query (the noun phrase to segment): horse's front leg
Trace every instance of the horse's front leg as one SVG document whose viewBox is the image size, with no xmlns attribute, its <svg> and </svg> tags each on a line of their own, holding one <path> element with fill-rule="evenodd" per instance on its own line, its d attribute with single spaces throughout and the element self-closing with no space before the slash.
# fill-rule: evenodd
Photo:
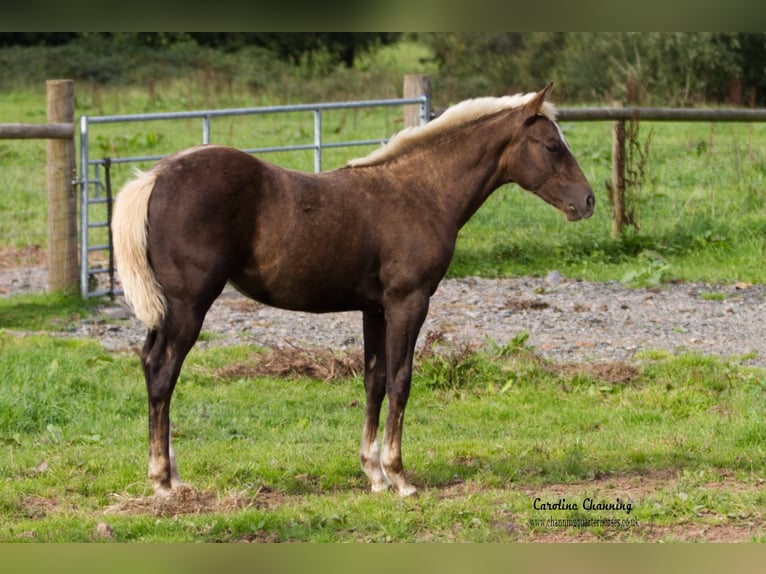
<svg viewBox="0 0 766 574">
<path fill-rule="evenodd" d="M 388 408 L 381 457 L 381 467 L 384 474 L 402 497 L 416 494 L 417 490 L 406 477 L 402 460 L 401 445 L 405 409 L 409 395 L 415 346 L 419 332 L 428 311 L 429 298 L 427 293 L 415 292 L 402 296 L 389 297 L 386 306 L 386 392 L 388 396 Z"/>
<path fill-rule="evenodd" d="M 360 457 L 361 467 L 370 480 L 372 492 L 380 492 L 388 489 L 391 484 L 382 471 L 378 438 L 379 420 L 381 407 L 386 390 L 385 333 L 385 320 L 382 312 L 365 312 L 363 316 L 364 350 L 365 371 L 364 382 L 366 398 L 365 415 L 360 451 Z"/>
</svg>

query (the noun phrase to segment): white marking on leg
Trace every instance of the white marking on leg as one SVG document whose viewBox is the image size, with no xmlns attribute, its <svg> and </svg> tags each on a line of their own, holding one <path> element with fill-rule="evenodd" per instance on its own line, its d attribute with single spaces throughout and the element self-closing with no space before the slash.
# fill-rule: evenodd
<svg viewBox="0 0 766 574">
<path fill-rule="evenodd" d="M 148 468 L 148 477 L 156 494 L 165 495 L 171 494 L 173 489 L 184 484 L 179 475 L 177 465 L 175 452 L 172 444 L 172 440 L 169 436 L 169 450 L 170 480 L 171 486 L 168 488 L 162 485 L 162 481 L 165 476 L 165 460 L 159 453 L 159 449 L 154 447 L 150 449 L 149 463 Z"/>
<path fill-rule="evenodd" d="M 387 490 L 391 484 L 381 467 L 380 452 L 377 437 L 372 437 L 365 424 L 363 432 L 362 441 L 360 451 L 360 457 L 362 469 L 371 481 L 371 489 L 373 493 L 381 492 Z"/>
<path fill-rule="evenodd" d="M 171 494 L 172 490 L 162 486 L 160 477 L 163 475 L 164 466 L 160 458 L 150 455 L 148 473 L 148 477 L 155 493 L 155 494 L 163 496 Z"/>
<path fill-rule="evenodd" d="M 416 487 L 410 483 L 403 472 L 398 472 L 394 471 L 394 462 L 398 459 L 400 463 L 396 466 L 400 466 L 401 456 L 396 457 L 392 451 L 384 444 L 383 451 L 381 457 L 381 468 L 386 478 L 396 489 L 399 495 L 403 497 L 416 495 L 417 491 Z"/>
<path fill-rule="evenodd" d="M 176 455 L 172 443 L 172 438 L 169 438 L 170 471 L 171 485 L 174 489 L 184 484 L 179 474 L 177 464 Z"/>
</svg>

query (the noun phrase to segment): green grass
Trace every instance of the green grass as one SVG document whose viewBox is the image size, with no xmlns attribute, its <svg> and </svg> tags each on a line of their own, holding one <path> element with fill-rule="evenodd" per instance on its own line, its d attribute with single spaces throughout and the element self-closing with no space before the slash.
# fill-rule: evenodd
<svg viewBox="0 0 766 574">
<path fill-rule="evenodd" d="M 64 330 L 77 324 L 91 312 L 98 303 L 97 299 L 84 301 L 78 296 L 68 296 L 60 294 L 30 294 L 17 296 L 10 298 L 0 298 L 0 327 L 10 329 L 57 331 Z"/>
<path fill-rule="evenodd" d="M 675 357 L 659 353 L 643 358 L 635 380 L 616 384 L 588 374 L 558 375 L 537 361 L 521 340 L 506 349 L 491 348 L 453 363 L 465 375 L 453 386 L 440 385 L 446 371 L 426 358 L 416 373 L 408 411 L 404 445 L 405 463 L 421 494 L 417 499 L 403 500 L 394 494 L 370 495 L 356 456 L 364 407 L 362 385 L 358 378 L 327 382 L 306 379 L 224 378 L 219 367 L 245 361 L 253 349 L 234 347 L 192 351 L 173 400 L 174 441 L 183 478 L 200 491 L 247 502 L 229 509 L 221 505 L 204 512 L 157 517 L 152 511 L 114 511 L 121 500 L 146 501 L 150 491 L 146 480 L 145 391 L 135 355 L 106 353 L 96 342 L 0 332 L 0 443 L 5 453 L 1 463 L 0 529 L 2 541 L 99 541 L 95 526 L 103 521 L 113 529 L 113 541 L 434 541 L 510 541 L 539 539 L 554 535 L 572 539 L 618 540 L 695 539 L 691 526 L 747 528 L 753 537 L 764 536 L 763 496 L 758 477 L 763 476 L 766 438 L 761 417 L 766 404 L 764 372 L 729 361 L 693 355 Z M 581 500 L 587 497 L 631 497 L 631 516 L 615 511 L 537 511 L 533 507 L 534 498 Z M 637 519 L 623 530 L 602 527 L 561 529 L 538 527 L 529 520 L 579 518 Z M 629 495 L 630 485 L 641 483 L 655 486 Z"/>
</svg>

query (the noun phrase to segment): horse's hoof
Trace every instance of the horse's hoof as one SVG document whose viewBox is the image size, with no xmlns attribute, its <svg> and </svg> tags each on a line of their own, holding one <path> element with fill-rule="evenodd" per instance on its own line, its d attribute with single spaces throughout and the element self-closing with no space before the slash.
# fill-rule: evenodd
<svg viewBox="0 0 766 574">
<path fill-rule="evenodd" d="M 153 487 L 155 497 L 166 498 L 173 496 L 174 492 L 174 488 L 160 487 Z"/>
<path fill-rule="evenodd" d="M 171 479 L 169 486 L 167 482 L 155 481 L 151 481 L 152 487 L 155 495 L 161 497 L 171 497 L 186 485 L 179 479 Z"/>
<path fill-rule="evenodd" d="M 416 487 L 412 485 L 406 485 L 398 488 L 398 494 L 402 497 L 418 497 L 418 492 Z"/>
</svg>

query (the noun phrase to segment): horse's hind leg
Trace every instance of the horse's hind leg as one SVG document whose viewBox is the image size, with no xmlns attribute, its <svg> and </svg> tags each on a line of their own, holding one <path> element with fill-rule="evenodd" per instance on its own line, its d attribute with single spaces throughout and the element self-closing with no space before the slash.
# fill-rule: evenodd
<svg viewBox="0 0 766 574">
<path fill-rule="evenodd" d="M 149 479 L 156 493 L 167 493 L 175 486 L 181 483 L 170 441 L 170 422 L 169 413 L 171 397 L 184 360 L 198 337 L 207 308 L 201 312 L 190 306 L 181 305 L 179 301 L 168 300 L 168 313 L 158 328 L 149 332 L 141 352 L 141 361 L 145 377 L 148 397 L 149 417 Z"/>
</svg>

